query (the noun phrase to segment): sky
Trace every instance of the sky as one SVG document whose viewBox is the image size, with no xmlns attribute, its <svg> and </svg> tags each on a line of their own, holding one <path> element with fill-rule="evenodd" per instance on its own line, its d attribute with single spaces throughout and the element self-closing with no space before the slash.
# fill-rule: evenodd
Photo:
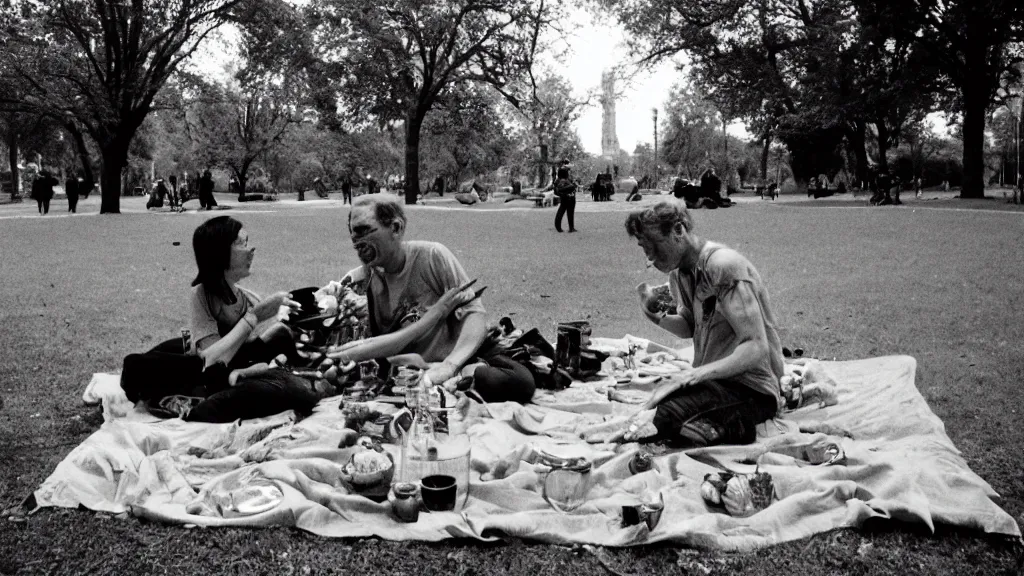
<svg viewBox="0 0 1024 576">
<path fill-rule="evenodd" d="M 627 72 L 635 74 L 635 68 L 629 66 L 630 59 L 623 42 L 624 35 L 613 19 L 601 22 L 588 13 L 577 12 L 570 25 L 574 28 L 571 35 L 561 39 L 570 47 L 564 58 L 555 64 L 555 70 L 569 80 L 577 97 L 600 93 L 602 71 L 623 64 Z M 663 106 L 672 88 L 683 77 L 672 62 L 664 62 L 651 71 L 637 74 L 627 83 L 621 82 L 615 87 L 622 95 L 616 106 L 616 129 L 620 147 L 631 154 L 637 143 L 653 143 L 653 128 L 652 109 L 658 108 L 660 118 L 664 119 Z M 602 109 L 595 97 L 593 106 L 588 107 L 576 123 L 576 128 L 585 150 L 594 154 L 601 154 Z"/>
</svg>

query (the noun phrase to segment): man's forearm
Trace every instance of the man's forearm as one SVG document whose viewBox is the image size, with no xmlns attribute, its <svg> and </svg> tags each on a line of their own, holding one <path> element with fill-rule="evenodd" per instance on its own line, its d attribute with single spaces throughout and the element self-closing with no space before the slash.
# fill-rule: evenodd
<svg viewBox="0 0 1024 576">
<path fill-rule="evenodd" d="M 753 369 L 763 357 L 767 356 L 768 352 L 767 343 L 754 340 L 748 340 L 738 345 L 730 355 L 705 365 L 695 368 L 696 376 L 695 382 L 704 382 L 714 380 L 728 379 Z"/>
<path fill-rule="evenodd" d="M 657 323 L 658 326 L 676 336 L 683 339 L 692 338 L 693 334 L 693 329 L 691 325 L 686 319 L 679 315 L 665 315 Z"/>
<path fill-rule="evenodd" d="M 472 312 L 463 319 L 459 337 L 452 352 L 445 358 L 445 362 L 450 363 L 457 370 L 464 366 L 468 360 L 476 354 L 487 335 L 486 320 L 483 313 L 477 312 Z"/>
</svg>

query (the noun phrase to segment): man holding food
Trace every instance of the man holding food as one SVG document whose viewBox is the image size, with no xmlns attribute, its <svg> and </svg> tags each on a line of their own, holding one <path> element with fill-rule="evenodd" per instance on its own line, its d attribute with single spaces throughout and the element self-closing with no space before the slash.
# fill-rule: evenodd
<svg viewBox="0 0 1024 576">
<path fill-rule="evenodd" d="M 626 441 L 649 437 L 689 447 L 699 447 L 726 443 L 743 444 L 755 441 L 757 424 L 773 417 L 781 406 L 779 380 L 783 373 L 783 355 L 775 320 L 762 279 L 751 263 L 734 249 L 696 237 L 691 214 L 681 202 L 669 200 L 629 214 L 625 223 L 627 232 L 643 250 L 651 266 L 668 275 L 671 294 L 676 306 L 674 310 L 659 310 L 653 291 L 641 289 L 641 308 L 649 320 L 677 337 L 694 339 L 694 359 L 692 368 L 672 377 L 654 392 L 625 435 Z"/>
<path fill-rule="evenodd" d="M 353 281 L 366 280 L 370 336 L 410 334 L 414 331 L 402 331 L 425 316 L 428 310 L 453 289 L 466 289 L 471 283 L 462 266 L 449 249 L 440 243 L 404 239 L 407 221 L 403 207 L 395 197 L 386 195 L 370 195 L 356 199 L 349 215 L 350 237 L 362 265 L 346 275 Z M 421 337 L 412 337 L 395 347 L 402 354 L 417 354 L 426 364 L 425 377 L 437 385 L 463 376 L 462 387 L 471 386 L 485 401 L 508 401 L 527 402 L 532 398 L 535 387 L 534 377 L 526 367 L 504 356 L 496 354 L 479 354 L 488 332 L 483 304 L 478 297 L 461 306 Z M 344 361 L 344 350 L 331 356 Z M 483 292 L 482 288 L 476 291 L 477 297 Z"/>
</svg>

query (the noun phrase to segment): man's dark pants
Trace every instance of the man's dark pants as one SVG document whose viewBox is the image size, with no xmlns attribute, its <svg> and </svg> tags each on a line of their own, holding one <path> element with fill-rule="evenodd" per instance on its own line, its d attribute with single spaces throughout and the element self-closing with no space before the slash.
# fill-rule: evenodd
<svg viewBox="0 0 1024 576">
<path fill-rule="evenodd" d="M 658 431 L 660 439 L 690 447 L 719 444 L 750 444 L 756 439 L 756 425 L 775 416 L 778 404 L 774 397 L 757 392 L 741 383 L 726 380 L 704 382 L 678 390 L 660 403 L 657 407 L 653 422 Z"/>
</svg>

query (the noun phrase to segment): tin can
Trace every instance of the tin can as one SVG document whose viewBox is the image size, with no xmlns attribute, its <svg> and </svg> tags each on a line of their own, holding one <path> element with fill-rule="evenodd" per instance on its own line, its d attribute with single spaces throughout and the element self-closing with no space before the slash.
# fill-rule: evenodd
<svg viewBox="0 0 1024 576">
<path fill-rule="evenodd" d="M 653 455 L 649 452 L 645 450 L 638 450 L 633 456 L 628 464 L 628 468 L 631 474 L 637 474 L 651 470 L 653 466 Z"/>
<path fill-rule="evenodd" d="M 420 505 L 416 496 L 417 488 L 414 483 L 404 482 L 395 483 L 393 490 L 395 499 L 392 505 L 395 516 L 401 521 L 407 523 L 416 522 L 418 519 Z"/>
</svg>

